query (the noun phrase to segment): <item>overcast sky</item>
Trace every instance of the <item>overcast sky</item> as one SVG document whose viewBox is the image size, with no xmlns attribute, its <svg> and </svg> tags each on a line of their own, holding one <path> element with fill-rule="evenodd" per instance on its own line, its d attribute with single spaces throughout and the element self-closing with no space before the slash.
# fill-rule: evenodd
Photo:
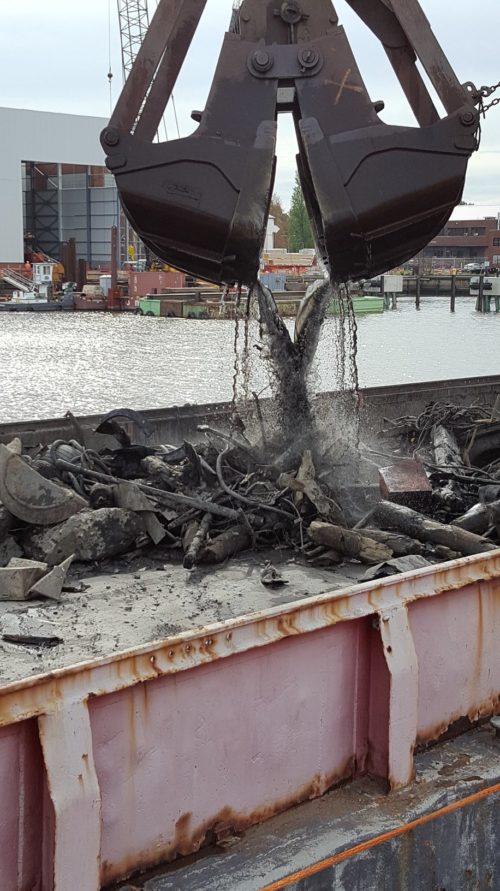
<svg viewBox="0 0 500 891">
<path fill-rule="evenodd" d="M 108 80 L 111 41 L 111 66 L 113 73 L 113 99 L 117 98 L 121 85 L 121 63 L 116 0 L 0 0 L 0 44 L 1 76 L 0 105 L 108 117 L 110 108 Z M 498 42 L 500 31 L 500 0 L 420 0 L 438 38 L 461 81 L 472 80 L 478 85 L 500 82 Z M 203 108 L 232 6 L 232 0 L 208 0 L 204 16 L 174 94 L 181 135 L 187 135 L 196 127 L 189 117 L 192 109 Z M 387 108 L 382 116 L 385 122 L 410 125 L 415 122 L 378 41 L 368 32 L 343 1 L 334 4 L 346 29 L 363 76 L 373 99 L 384 99 Z M 490 111 L 483 123 L 483 134 L 480 153 L 471 161 L 464 198 L 478 204 L 500 204 L 500 105 Z M 280 118 L 279 155 L 276 190 L 288 206 L 295 173 L 295 140 L 288 116 Z M 167 129 L 170 137 L 177 135 L 173 114 L 170 107 L 167 114 Z M 156 8 L 156 0 L 148 0 L 151 12 Z"/>
</svg>

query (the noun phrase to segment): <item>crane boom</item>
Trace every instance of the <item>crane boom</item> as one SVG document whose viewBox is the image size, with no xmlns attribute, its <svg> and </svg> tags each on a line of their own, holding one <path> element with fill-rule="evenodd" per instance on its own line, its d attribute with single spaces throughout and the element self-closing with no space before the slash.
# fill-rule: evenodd
<svg viewBox="0 0 500 891">
<path fill-rule="evenodd" d="M 117 0 L 117 6 L 120 36 L 123 83 L 125 83 L 130 74 L 149 28 L 150 24 L 148 4 L 147 0 Z M 126 261 L 129 256 L 129 242 L 135 242 L 133 246 L 138 257 L 142 252 L 141 248 L 142 244 L 129 225 L 128 221 L 122 212 L 120 231 L 121 233 L 119 251 L 122 262 Z M 149 255 L 146 248 L 146 260 Z"/>
</svg>

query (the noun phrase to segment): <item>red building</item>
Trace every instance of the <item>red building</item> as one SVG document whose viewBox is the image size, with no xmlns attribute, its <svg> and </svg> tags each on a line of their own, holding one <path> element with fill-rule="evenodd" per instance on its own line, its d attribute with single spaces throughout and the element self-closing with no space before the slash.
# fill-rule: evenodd
<svg viewBox="0 0 500 891">
<path fill-rule="evenodd" d="M 433 239 L 420 255 L 426 263 L 431 264 L 433 268 L 455 268 L 460 269 L 467 264 L 474 262 L 496 266 L 500 265 L 500 214 L 480 218 L 471 216 L 475 208 L 471 206 L 468 210 L 471 215 L 468 219 L 451 219 L 437 237 Z M 465 207 L 458 209 L 463 213 Z"/>
</svg>

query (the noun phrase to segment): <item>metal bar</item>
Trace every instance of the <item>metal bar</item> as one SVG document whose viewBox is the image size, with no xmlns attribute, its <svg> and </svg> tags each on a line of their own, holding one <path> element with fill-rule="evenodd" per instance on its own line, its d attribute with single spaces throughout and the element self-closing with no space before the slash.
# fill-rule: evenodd
<svg viewBox="0 0 500 891">
<path fill-rule="evenodd" d="M 63 195 L 62 164 L 57 164 L 57 178 L 58 204 L 59 226 L 59 239 L 60 245 L 64 242 L 63 222 L 64 218 L 63 209 Z M 30 232 L 30 226 L 26 231 Z"/>
<path fill-rule="evenodd" d="M 206 4 L 206 0 L 197 0 L 192 11 L 188 17 L 184 11 L 180 13 L 175 22 L 163 56 L 145 103 L 142 109 L 134 132 L 139 138 L 149 141 L 153 140 L 168 102 L 171 96 L 181 68 L 195 34 L 199 20 Z"/>
<path fill-rule="evenodd" d="M 460 798 L 379 835 L 375 835 L 371 838 L 291 874 L 284 878 L 266 886 L 260 891 L 281 891 L 288 888 L 298 889 L 300 883 L 304 883 L 311 879 L 309 887 L 314 888 L 313 877 L 332 867 L 349 860 L 359 855 L 364 855 L 381 845 L 385 845 L 401 837 L 408 835 L 416 830 L 448 815 L 461 811 L 479 802 L 483 802 L 491 796 L 500 795 L 500 783 L 480 790 L 464 798 Z M 320 887 L 321 878 L 315 887 Z M 405 871 L 405 878 L 410 874 Z"/>
<path fill-rule="evenodd" d="M 156 678 L 175 674 L 240 653 L 244 653 L 290 637 L 330 627 L 342 622 L 380 614 L 402 606 L 432 599 L 438 595 L 450 591 L 457 592 L 473 584 L 500 578 L 500 550 L 498 550 L 403 574 L 376 582 L 368 582 L 341 590 L 215 624 L 100 659 L 56 670 L 47 675 L 39 675 L 0 688 L 0 727 L 44 714 L 49 704 L 66 697 L 83 700 L 90 693 L 98 697 Z"/>
<path fill-rule="evenodd" d="M 193 28 L 193 34 L 207 0 L 160 0 L 131 72 L 122 91 L 110 121 L 110 127 L 131 132 L 134 126 L 167 46 L 172 46 L 179 37 L 181 27 Z M 175 56 L 174 70 L 180 71 L 185 56 Z M 162 99 L 163 104 L 162 113 L 168 102 L 170 95 L 164 95 Z"/>
<path fill-rule="evenodd" d="M 86 223 L 87 259 L 89 266 L 92 266 L 92 207 L 90 187 L 90 171 L 87 166 L 85 177 L 85 189 L 86 211 Z"/>
<path fill-rule="evenodd" d="M 421 62 L 448 114 L 453 113 L 471 101 L 469 96 L 458 80 L 431 28 L 430 24 L 417 0 L 390 0 L 391 6 L 411 45 Z"/>
<path fill-rule="evenodd" d="M 55 842 L 53 872 L 53 891 L 67 891 L 75 886 L 75 878 L 78 877 L 78 891 L 96 891 L 100 886 L 101 804 L 101 798 L 93 756 L 91 728 L 87 704 L 83 702 L 65 703 L 64 708 L 39 717 L 39 730 L 47 776 L 49 791 L 55 814 Z"/>
<path fill-rule="evenodd" d="M 403 30 L 394 13 L 383 0 L 347 0 L 348 4 L 381 42 L 411 107 L 420 126 L 427 126 L 437 122 L 439 116 L 425 84 L 415 64 L 416 56 Z"/>
<path fill-rule="evenodd" d="M 389 711 L 389 751 L 388 762 L 390 787 L 394 790 L 410 783 L 414 777 L 413 752 L 417 736 L 418 720 L 418 662 L 413 638 L 409 624 L 407 606 L 403 606 L 390 610 L 384 610 L 381 614 L 380 627 L 385 659 L 391 676 Z"/>
<path fill-rule="evenodd" d="M 396 49 L 385 47 L 386 53 L 396 74 L 407 99 L 414 113 L 418 123 L 421 127 L 430 126 L 439 119 L 439 115 L 422 78 L 412 59 L 409 49 L 404 48 Z"/>
</svg>

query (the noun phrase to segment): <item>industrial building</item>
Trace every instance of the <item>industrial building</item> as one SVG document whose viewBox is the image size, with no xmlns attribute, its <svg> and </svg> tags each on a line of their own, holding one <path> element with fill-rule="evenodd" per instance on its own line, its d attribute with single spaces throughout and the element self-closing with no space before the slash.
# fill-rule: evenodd
<svg viewBox="0 0 500 891">
<path fill-rule="evenodd" d="M 450 220 L 443 229 L 422 252 L 423 259 L 434 267 L 450 268 L 452 267 L 460 269 L 473 262 L 493 266 L 500 266 L 500 206 L 487 206 L 461 205 L 455 209 Z"/>
<path fill-rule="evenodd" d="M 0 165 L 2 185 L 2 201 L 0 205 L 0 262 L 10 265 L 24 263 L 26 246 L 60 260 L 63 243 L 75 239 L 76 259 L 85 259 L 91 267 L 109 266 L 111 250 L 111 226 L 119 224 L 119 204 L 114 179 L 104 166 L 104 155 L 98 138 L 107 121 L 101 118 L 6 108 L 0 108 L 0 131 L 9 136 L 0 142 Z"/>
</svg>

